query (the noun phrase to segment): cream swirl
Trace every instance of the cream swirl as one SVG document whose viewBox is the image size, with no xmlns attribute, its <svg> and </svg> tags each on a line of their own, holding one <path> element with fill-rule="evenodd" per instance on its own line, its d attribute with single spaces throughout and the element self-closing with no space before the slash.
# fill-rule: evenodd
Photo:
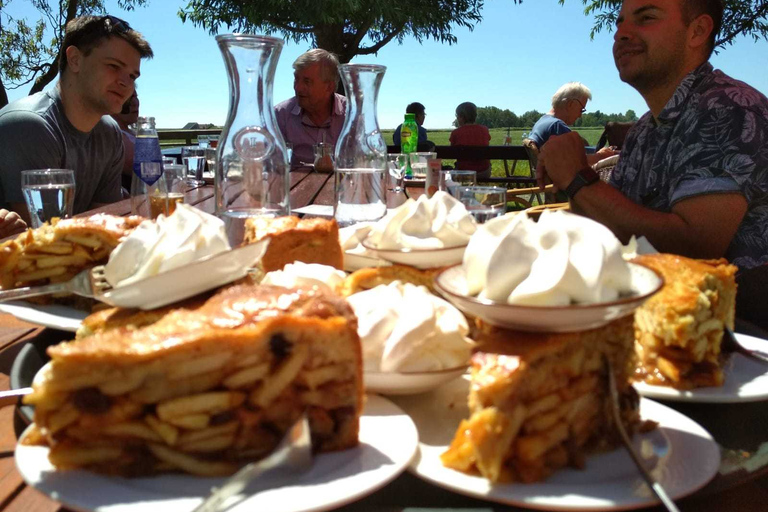
<svg viewBox="0 0 768 512">
<path fill-rule="evenodd" d="M 565 212 L 544 211 L 537 223 L 524 214 L 514 214 L 495 219 L 484 224 L 472 238 L 465 253 L 463 263 L 466 273 L 468 294 L 500 302 L 531 305 L 567 305 L 573 303 L 585 304 L 610 301 L 631 290 L 630 268 L 622 256 L 622 245 L 607 227 L 585 217 Z"/>
<path fill-rule="evenodd" d="M 433 371 L 457 367 L 466 363 L 470 355 L 472 343 L 467 336 L 469 329 L 465 317 L 454 307 L 444 300 L 432 294 L 424 287 L 395 282 L 351 295 L 348 300 L 358 319 L 358 330 L 361 340 L 365 370 L 370 371 L 396 372 Z"/>
<path fill-rule="evenodd" d="M 111 254 L 105 269 L 105 278 L 114 287 L 127 285 L 141 279 L 173 269 L 230 249 L 223 221 L 215 216 L 203 212 L 189 205 L 179 204 L 171 216 L 160 215 L 156 221 L 148 220 L 141 223 Z"/>
<path fill-rule="evenodd" d="M 331 266 L 319 264 L 309 264 L 299 261 L 295 261 L 294 263 L 286 264 L 282 270 L 278 270 L 267 273 L 261 283 L 292 288 L 301 287 L 312 288 L 316 288 L 326 292 L 334 293 L 346 277 L 345 273 Z"/>
<path fill-rule="evenodd" d="M 423 195 L 416 201 L 410 199 L 374 225 L 368 236 L 369 244 L 378 249 L 432 249 L 465 246 L 476 229 L 475 221 L 460 202 L 445 192 L 439 191 L 430 198 Z"/>
</svg>

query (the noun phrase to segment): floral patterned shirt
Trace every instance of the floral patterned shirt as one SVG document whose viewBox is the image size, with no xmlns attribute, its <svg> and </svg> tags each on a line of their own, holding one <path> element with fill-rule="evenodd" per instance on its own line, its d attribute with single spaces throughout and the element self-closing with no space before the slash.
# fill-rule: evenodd
<svg viewBox="0 0 768 512">
<path fill-rule="evenodd" d="M 636 203 L 658 211 L 669 212 L 678 201 L 704 194 L 741 193 L 748 201 L 748 209 L 725 255 L 733 263 L 742 268 L 751 268 L 768 262 L 768 98 L 750 86 L 715 69 L 707 62 L 686 76 L 655 121 L 651 113 L 646 113 L 628 134 L 618 163 L 611 176 L 611 184 Z"/>
</svg>

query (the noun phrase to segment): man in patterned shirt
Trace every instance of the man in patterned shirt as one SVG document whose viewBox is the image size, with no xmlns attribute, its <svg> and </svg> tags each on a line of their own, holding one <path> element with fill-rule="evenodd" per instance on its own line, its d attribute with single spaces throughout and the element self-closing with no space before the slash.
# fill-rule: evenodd
<svg viewBox="0 0 768 512">
<path fill-rule="evenodd" d="M 614 57 L 621 79 L 636 88 L 646 101 L 650 109 L 629 133 L 609 184 L 597 181 L 587 165 L 580 137 L 574 133 L 552 137 L 542 151 L 537 172 L 541 184 L 547 177 L 559 188 L 568 192 L 574 210 L 604 223 L 625 243 L 631 235 L 644 235 L 660 251 L 700 258 L 726 257 L 744 270 L 768 263 L 768 99 L 753 88 L 712 68 L 708 61 L 722 20 L 722 0 L 624 0 L 618 20 L 613 49 Z"/>
</svg>

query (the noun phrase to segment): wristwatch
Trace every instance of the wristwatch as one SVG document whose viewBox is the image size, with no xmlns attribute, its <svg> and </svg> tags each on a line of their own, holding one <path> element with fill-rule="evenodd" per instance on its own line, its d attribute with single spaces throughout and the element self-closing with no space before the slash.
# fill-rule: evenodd
<svg viewBox="0 0 768 512">
<path fill-rule="evenodd" d="M 581 188 L 595 183 L 600 179 L 598 174 L 591 168 L 587 167 L 579 171 L 565 190 L 565 192 L 569 199 L 572 199 Z"/>
</svg>

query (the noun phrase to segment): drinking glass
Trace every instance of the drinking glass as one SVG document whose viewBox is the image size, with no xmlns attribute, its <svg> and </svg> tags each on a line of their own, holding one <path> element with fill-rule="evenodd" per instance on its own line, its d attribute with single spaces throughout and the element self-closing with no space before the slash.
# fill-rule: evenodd
<svg viewBox="0 0 768 512">
<path fill-rule="evenodd" d="M 176 165 L 179 161 L 174 157 L 167 156 L 163 156 L 162 158 L 162 162 L 163 166 L 168 165 Z"/>
<path fill-rule="evenodd" d="M 210 139 L 208 135 L 198 135 L 197 139 L 198 145 L 200 148 L 205 149 L 210 147 Z"/>
<path fill-rule="evenodd" d="M 209 147 L 204 150 L 205 152 L 205 162 L 206 160 L 205 169 L 205 175 L 212 179 L 215 173 L 217 157 L 217 149 L 213 147 Z"/>
<path fill-rule="evenodd" d="M 479 223 L 483 223 L 493 218 L 501 216 L 506 213 L 506 189 L 501 187 L 479 186 L 470 186 L 468 187 L 459 187 L 457 192 L 459 201 L 463 203 L 467 210 L 475 219 Z"/>
<path fill-rule="evenodd" d="M 460 187 L 474 186 L 477 184 L 475 171 L 465 170 L 445 170 L 440 172 L 438 187 L 439 190 L 448 192 L 451 196 L 457 197 L 456 191 Z"/>
<path fill-rule="evenodd" d="M 175 210 L 177 205 L 184 202 L 184 194 L 188 188 L 185 182 L 185 176 L 186 166 L 177 164 L 165 164 L 163 168 L 163 173 L 161 177 L 158 181 L 158 187 L 150 194 L 149 201 L 151 219 L 157 218 L 161 214 L 168 216 L 172 214 Z"/>
<path fill-rule="evenodd" d="M 428 164 L 428 160 L 436 158 L 436 152 L 416 152 L 414 153 L 410 153 L 410 160 L 413 178 L 422 179 L 426 178 Z"/>
<path fill-rule="evenodd" d="M 73 212 L 75 192 L 75 178 L 73 170 L 61 169 L 43 169 L 39 170 L 30 170 L 22 171 L 21 176 L 22 190 L 31 219 L 32 227 L 36 228 L 55 217 L 63 218 L 72 216 Z"/>
<path fill-rule="evenodd" d="M 186 146 L 182 148 L 182 161 L 187 166 L 186 177 L 187 184 L 193 186 L 201 186 L 204 184 L 203 177 L 203 173 L 206 161 L 204 148 L 197 146 Z"/>
<path fill-rule="evenodd" d="M 318 172 L 327 172 L 329 173 L 334 171 L 333 150 L 334 148 L 332 144 L 328 143 L 318 143 L 314 145 L 314 170 Z"/>
<path fill-rule="evenodd" d="M 387 155 L 389 172 L 388 186 L 388 190 L 392 191 L 395 193 L 400 193 L 404 191 L 404 176 L 407 168 L 408 160 L 408 154 L 397 153 Z"/>
</svg>

